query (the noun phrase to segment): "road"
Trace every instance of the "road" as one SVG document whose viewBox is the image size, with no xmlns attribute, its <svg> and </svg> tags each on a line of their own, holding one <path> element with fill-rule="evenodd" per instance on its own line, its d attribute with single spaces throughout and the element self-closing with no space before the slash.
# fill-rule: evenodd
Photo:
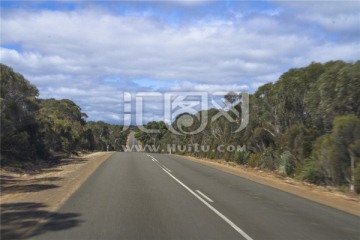
<svg viewBox="0 0 360 240">
<path fill-rule="evenodd" d="M 67 222 L 66 219 L 53 218 L 39 228 L 33 235 L 33 239 L 184 239 L 324 239 L 360 239 L 360 218 L 270 187 L 259 184 L 173 155 L 129 152 L 127 153 L 115 153 L 94 172 L 88 179 L 66 202 L 59 210 L 57 214 L 63 216 L 70 214 L 76 215 L 79 219 Z"/>
<path fill-rule="evenodd" d="M 129 133 L 128 142 L 129 143 L 127 143 L 130 148 L 131 146 L 131 152 L 136 152 L 136 150 L 135 146 L 138 145 L 138 141 L 137 140 L 135 137 L 135 133 L 136 132 L 132 131 Z"/>
</svg>

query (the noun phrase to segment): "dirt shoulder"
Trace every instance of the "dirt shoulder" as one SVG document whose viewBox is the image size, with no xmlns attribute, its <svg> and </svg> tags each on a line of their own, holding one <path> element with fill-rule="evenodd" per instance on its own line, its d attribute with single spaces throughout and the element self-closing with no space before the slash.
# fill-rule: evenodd
<svg viewBox="0 0 360 240">
<path fill-rule="evenodd" d="M 34 174 L 24 174 L 14 173 L 1 169 L 1 184 L 0 198 L 1 206 L 1 236 L 10 239 L 16 238 L 21 239 L 29 235 L 30 230 L 34 229 L 38 224 L 47 220 L 50 215 L 54 215 L 55 211 L 67 200 L 96 169 L 100 165 L 114 153 L 112 152 L 95 152 L 97 153 L 86 154 L 69 158 L 62 159 L 59 165 L 44 170 L 40 173 Z"/>
<path fill-rule="evenodd" d="M 242 177 L 252 181 L 278 189 L 331 207 L 350 213 L 354 215 L 360 216 L 360 201 L 359 196 L 346 194 L 337 190 L 336 188 L 319 186 L 300 181 L 287 177 L 280 176 L 273 172 L 269 171 L 259 170 L 238 165 L 234 163 L 229 163 L 223 160 L 216 160 L 202 159 L 189 156 L 178 155 L 192 161 L 212 167 L 216 169 Z"/>
</svg>

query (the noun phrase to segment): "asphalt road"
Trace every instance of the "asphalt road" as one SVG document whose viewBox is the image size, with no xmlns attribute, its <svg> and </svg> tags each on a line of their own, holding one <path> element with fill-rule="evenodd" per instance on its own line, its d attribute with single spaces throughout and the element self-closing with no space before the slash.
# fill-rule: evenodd
<svg viewBox="0 0 360 240">
<path fill-rule="evenodd" d="M 272 188 L 172 155 L 130 152 L 128 153 L 116 153 L 100 166 L 77 191 L 66 202 L 59 210 L 57 215 L 64 216 L 71 214 L 78 217 L 69 221 L 56 217 L 40 227 L 33 236 L 34 239 L 193 239 L 324 239 L 360 239 L 360 218 Z"/>
<path fill-rule="evenodd" d="M 136 150 L 135 146 L 139 145 L 138 144 L 138 142 L 136 138 L 135 137 L 135 132 L 131 131 L 129 135 L 129 147 L 131 147 L 131 152 L 136 152 Z"/>
</svg>

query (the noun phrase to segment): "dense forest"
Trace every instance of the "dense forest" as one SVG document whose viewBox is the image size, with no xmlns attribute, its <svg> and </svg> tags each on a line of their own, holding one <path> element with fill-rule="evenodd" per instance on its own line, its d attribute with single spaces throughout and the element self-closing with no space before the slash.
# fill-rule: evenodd
<svg viewBox="0 0 360 240">
<path fill-rule="evenodd" d="M 342 61 L 332 61 L 324 64 L 313 63 L 306 67 L 297 69 L 292 69 L 282 75 L 277 82 L 265 84 L 249 97 L 249 122 L 246 128 L 238 133 L 233 133 L 241 121 L 241 115 L 237 116 L 228 111 L 237 121 L 231 122 L 222 116 L 215 121 L 209 121 L 205 130 L 193 135 L 179 135 L 171 133 L 164 122 L 150 122 L 145 127 L 151 129 L 160 129 L 158 133 L 137 132 L 136 137 L 145 144 L 154 144 L 160 146 L 164 150 L 169 143 L 183 146 L 208 145 L 212 150 L 221 145 L 229 146 L 246 145 L 246 151 L 194 151 L 194 146 L 190 152 L 173 149 L 180 154 L 186 154 L 213 159 L 223 159 L 252 167 L 273 170 L 283 175 L 293 177 L 313 183 L 347 187 L 360 193 L 360 61 L 353 63 L 346 63 Z M 200 114 L 192 115 L 187 114 L 195 123 L 188 128 L 184 127 L 187 132 L 198 128 L 201 121 Z M 241 95 L 230 94 L 225 97 L 228 101 L 241 102 Z M 209 119 L 218 113 L 219 109 L 210 109 L 207 113 Z M 241 112 L 240 103 L 233 107 Z M 172 125 L 175 130 L 178 126 L 176 119 Z"/>
<path fill-rule="evenodd" d="M 22 163 L 34 163 L 39 160 L 46 161 L 55 161 L 54 156 L 58 153 L 75 153 L 79 151 L 94 151 L 121 150 L 120 146 L 126 143 L 127 131 L 122 132 L 122 126 L 113 125 L 102 122 L 86 122 L 87 115 L 81 111 L 81 108 L 72 101 L 68 99 L 57 100 L 55 99 L 42 99 L 38 98 L 39 90 L 20 74 L 15 72 L 10 67 L 0 64 L 1 76 L 0 80 L 1 84 L 1 94 L 0 98 L 1 110 L 1 166 L 13 165 L 22 166 Z"/>
</svg>

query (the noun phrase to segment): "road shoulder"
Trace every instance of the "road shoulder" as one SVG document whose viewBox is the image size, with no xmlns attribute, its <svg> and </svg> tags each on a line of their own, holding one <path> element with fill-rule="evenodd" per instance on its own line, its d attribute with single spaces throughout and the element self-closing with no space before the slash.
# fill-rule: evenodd
<svg viewBox="0 0 360 240">
<path fill-rule="evenodd" d="M 54 213 L 86 180 L 99 166 L 113 154 L 113 152 L 97 152 L 80 156 L 76 156 L 68 159 L 63 159 L 59 165 L 45 170 L 37 174 L 18 174 L 9 172 L 1 169 L 1 194 L 0 198 L 1 206 L 1 236 L 7 238 L 24 238 L 35 228 L 41 223 L 46 221 L 50 215 Z M 12 221 L 15 217 L 22 214 L 22 218 L 17 221 Z M 32 223 L 26 225 L 25 223 Z"/>
</svg>

